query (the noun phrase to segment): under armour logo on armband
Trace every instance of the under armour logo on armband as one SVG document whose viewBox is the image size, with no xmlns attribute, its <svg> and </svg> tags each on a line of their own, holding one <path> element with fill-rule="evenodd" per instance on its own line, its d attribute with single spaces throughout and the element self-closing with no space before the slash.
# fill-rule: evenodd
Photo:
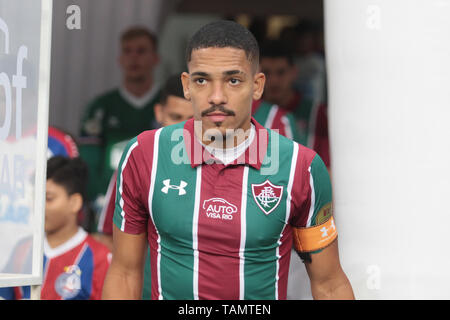
<svg viewBox="0 0 450 320">
<path fill-rule="evenodd" d="M 178 195 L 182 195 L 186 194 L 185 188 L 188 184 L 184 181 L 182 179 L 179 186 L 170 184 L 170 179 L 165 179 L 167 180 L 163 180 L 164 187 L 160 190 L 164 193 L 167 194 L 169 189 L 173 189 L 178 190 Z"/>
<path fill-rule="evenodd" d="M 333 229 L 334 232 L 336 229 L 333 218 L 330 222 L 330 226 L 331 227 L 327 228 L 325 226 L 319 230 L 322 232 L 322 238 L 324 238 L 328 236 L 328 231 L 331 229 Z"/>
</svg>

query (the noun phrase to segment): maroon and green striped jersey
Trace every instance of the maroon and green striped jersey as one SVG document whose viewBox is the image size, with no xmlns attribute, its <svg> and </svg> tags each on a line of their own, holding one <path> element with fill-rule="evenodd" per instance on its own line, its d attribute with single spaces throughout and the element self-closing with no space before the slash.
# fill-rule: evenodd
<svg viewBox="0 0 450 320">
<path fill-rule="evenodd" d="M 260 100 L 254 102 L 253 111 L 253 118 L 262 125 L 267 128 L 274 130 L 278 130 L 278 133 L 282 135 L 306 146 L 306 135 L 300 135 L 293 114 L 281 108 L 275 104 Z"/>
<path fill-rule="evenodd" d="M 319 156 L 313 151 L 291 140 L 263 127 L 252 118 L 256 131 L 256 136 L 242 155 L 233 162 L 226 165 L 219 162 L 203 148 L 194 133 L 194 120 L 158 129 L 144 132 L 130 141 L 125 150 L 119 165 L 114 223 L 121 231 L 132 234 L 147 233 L 150 251 L 152 299 L 286 299 L 289 263 L 295 230 L 305 230 L 321 224 L 330 216 L 331 186 L 327 170 Z"/>
</svg>

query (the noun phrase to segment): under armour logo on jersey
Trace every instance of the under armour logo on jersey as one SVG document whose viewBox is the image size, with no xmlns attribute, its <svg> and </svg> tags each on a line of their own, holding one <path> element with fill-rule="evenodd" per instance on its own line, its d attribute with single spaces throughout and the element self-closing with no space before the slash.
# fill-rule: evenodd
<svg viewBox="0 0 450 320">
<path fill-rule="evenodd" d="M 185 188 L 188 184 L 184 181 L 182 179 L 179 186 L 170 184 L 170 179 L 165 179 L 167 180 L 163 180 L 164 187 L 161 190 L 162 192 L 167 194 L 169 190 L 169 189 L 173 189 L 178 190 L 178 195 L 182 195 L 186 194 Z"/>
</svg>

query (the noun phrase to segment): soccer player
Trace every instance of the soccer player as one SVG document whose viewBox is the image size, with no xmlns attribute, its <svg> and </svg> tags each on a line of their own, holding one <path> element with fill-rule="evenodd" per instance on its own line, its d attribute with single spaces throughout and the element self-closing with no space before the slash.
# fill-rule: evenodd
<svg viewBox="0 0 450 320">
<path fill-rule="evenodd" d="M 264 126 L 273 129 L 279 129 L 281 134 L 285 131 L 294 131 L 295 135 L 291 134 L 292 138 L 297 142 L 308 147 L 308 141 L 313 104 L 312 100 L 307 98 L 294 88 L 294 83 L 297 74 L 297 70 L 291 53 L 281 41 L 272 40 L 264 43 L 261 49 L 261 72 L 265 74 L 267 79 L 264 90 L 263 101 L 260 105 L 257 104 L 253 106 L 254 118 Z M 285 136 L 291 137 L 285 133 Z"/>
<path fill-rule="evenodd" d="M 276 93 L 275 96 L 268 94 L 271 101 L 262 99 L 253 102 L 252 107 L 252 115 L 255 120 L 265 127 L 274 130 L 278 130 L 278 133 L 305 145 L 306 141 L 304 135 L 300 135 L 297 126 L 296 121 L 291 111 L 284 106 L 280 106 L 276 104 L 284 101 L 280 97 L 288 97 L 292 83 L 292 80 L 296 73 L 295 69 L 287 68 L 280 68 L 279 65 L 277 71 L 270 63 L 264 71 L 266 76 L 266 87 Z M 268 60 L 264 58 L 273 59 L 291 61 L 287 49 L 283 51 L 283 47 L 278 47 L 277 41 L 275 44 L 271 41 L 266 43 L 265 47 L 261 51 L 260 56 L 264 63 Z M 286 87 L 285 91 L 280 89 Z M 276 95 L 279 92 L 280 98 Z M 266 62 L 264 66 L 268 64 Z"/>
<path fill-rule="evenodd" d="M 102 298 L 107 299 L 137 299 L 141 297 L 144 259 L 148 241 L 151 257 L 152 299 L 286 299 L 288 268 L 293 239 L 297 250 L 304 255 L 314 298 L 353 299 L 352 288 L 339 263 L 337 235 L 331 208 L 331 186 L 326 168 L 315 152 L 262 126 L 251 117 L 251 101 L 261 99 L 266 76 L 258 71 L 258 45 L 252 34 L 239 24 L 229 21 L 219 21 L 206 25 L 196 32 L 187 45 L 186 58 L 189 72 L 182 73 L 184 96 L 193 103 L 194 118 L 179 124 L 142 133 L 130 141 L 124 152 L 119 166 L 114 223 L 114 246 L 113 259 L 106 278 Z"/>
<path fill-rule="evenodd" d="M 160 88 L 153 78 L 153 72 L 159 61 L 159 56 L 157 52 L 157 37 L 151 31 L 141 27 L 132 27 L 123 32 L 120 41 L 120 50 L 119 63 L 123 76 L 122 83 L 119 87 L 97 97 L 88 105 L 82 120 L 80 136 L 80 155 L 88 163 L 90 171 L 90 185 L 88 191 L 89 200 L 94 201 L 102 198 L 107 188 L 109 180 L 117 166 L 120 156 L 127 141 L 142 131 L 158 127 L 154 116 L 154 107 L 159 99 Z M 101 206 L 101 200 L 97 206 Z"/>
<path fill-rule="evenodd" d="M 44 255 L 44 277 L 41 292 L 41 300 L 64 300 L 75 299 L 80 300 L 97 299 L 101 298 L 101 292 L 106 273 L 111 259 L 111 254 L 107 247 L 96 241 L 77 224 L 77 216 L 83 205 L 83 201 L 87 180 L 87 167 L 80 158 L 68 158 L 61 156 L 49 158 L 47 166 Z M 26 299 L 30 297 L 30 287 L 25 287 L 9 288 L 13 292 L 1 292 L 4 298 Z"/>
</svg>

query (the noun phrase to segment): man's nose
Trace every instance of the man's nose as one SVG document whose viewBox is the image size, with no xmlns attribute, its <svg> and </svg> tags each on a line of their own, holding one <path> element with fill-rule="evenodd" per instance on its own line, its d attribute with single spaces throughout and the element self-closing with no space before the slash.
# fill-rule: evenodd
<svg viewBox="0 0 450 320">
<path fill-rule="evenodd" d="M 208 103 L 211 104 L 217 105 L 226 104 L 227 102 L 227 97 L 222 83 L 213 83 L 210 94 L 208 98 Z"/>
<path fill-rule="evenodd" d="M 130 50 L 128 54 L 128 57 L 131 59 L 135 59 L 139 56 L 139 52 L 136 50 Z"/>
</svg>

